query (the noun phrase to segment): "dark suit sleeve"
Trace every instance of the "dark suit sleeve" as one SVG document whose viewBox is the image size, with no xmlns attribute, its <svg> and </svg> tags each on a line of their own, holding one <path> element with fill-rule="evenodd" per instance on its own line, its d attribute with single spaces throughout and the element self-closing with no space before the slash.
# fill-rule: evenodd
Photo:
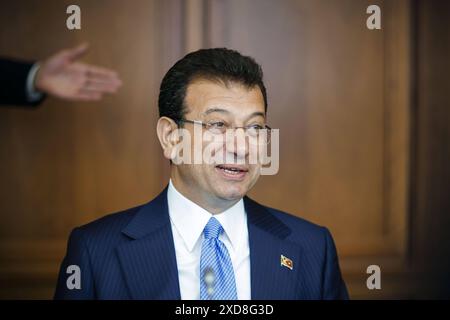
<svg viewBox="0 0 450 320">
<path fill-rule="evenodd" d="M 18 105 L 32 107 L 38 105 L 45 98 L 32 102 L 28 101 L 26 89 L 26 81 L 30 70 L 33 65 L 33 63 L 3 59 L 0 58 L 0 106 L 9 106 Z"/>
<path fill-rule="evenodd" d="M 339 265 L 337 253 L 335 245 L 331 235 L 328 229 L 324 228 L 326 240 L 326 261 L 324 269 L 323 278 L 323 286 L 322 295 L 324 300 L 345 300 L 349 299 L 347 289 L 342 277 Z"/>
<path fill-rule="evenodd" d="M 87 246 L 83 238 L 83 232 L 79 229 L 75 228 L 72 232 L 69 238 L 66 255 L 61 265 L 54 297 L 56 299 L 95 299 L 95 293 L 90 258 Z M 77 284 L 76 280 L 79 280 L 79 286 L 73 287 Z M 79 277 L 77 278 L 77 271 Z"/>
</svg>

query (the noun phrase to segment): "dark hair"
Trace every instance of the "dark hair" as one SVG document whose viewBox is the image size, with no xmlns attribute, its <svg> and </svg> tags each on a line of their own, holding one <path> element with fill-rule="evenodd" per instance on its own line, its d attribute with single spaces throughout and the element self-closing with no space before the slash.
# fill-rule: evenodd
<svg viewBox="0 0 450 320">
<path fill-rule="evenodd" d="M 174 64 L 165 75 L 161 83 L 158 104 L 160 117 L 165 116 L 173 119 L 177 121 L 182 120 L 186 111 L 186 107 L 184 101 L 188 85 L 194 80 L 201 78 L 216 81 L 220 81 L 226 85 L 230 82 L 234 82 L 242 84 L 249 88 L 257 86 L 260 88 L 264 99 L 265 111 L 267 111 L 267 98 L 266 89 L 263 82 L 263 74 L 261 66 L 251 57 L 242 55 L 237 51 L 224 48 L 213 48 L 211 49 L 202 49 L 188 54 Z"/>
</svg>

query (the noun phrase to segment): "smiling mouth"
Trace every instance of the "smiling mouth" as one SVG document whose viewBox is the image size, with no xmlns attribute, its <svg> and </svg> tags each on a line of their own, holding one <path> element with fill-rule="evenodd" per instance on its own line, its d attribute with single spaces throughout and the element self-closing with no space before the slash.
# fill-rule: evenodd
<svg viewBox="0 0 450 320">
<path fill-rule="evenodd" d="M 228 174 L 233 174 L 237 175 L 248 172 L 248 169 L 243 167 L 231 165 L 217 165 L 216 168 L 223 171 Z"/>
<path fill-rule="evenodd" d="M 243 166 L 231 165 L 217 165 L 215 168 L 222 178 L 227 181 L 241 182 L 245 179 L 248 173 L 248 168 L 247 168 Z"/>
</svg>

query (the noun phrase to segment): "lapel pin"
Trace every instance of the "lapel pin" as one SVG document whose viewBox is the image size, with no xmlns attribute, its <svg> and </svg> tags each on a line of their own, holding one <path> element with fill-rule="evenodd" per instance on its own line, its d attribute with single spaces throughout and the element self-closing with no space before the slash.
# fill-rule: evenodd
<svg viewBox="0 0 450 320">
<path fill-rule="evenodd" d="M 293 270 L 293 262 L 292 260 L 288 258 L 283 255 L 281 255 L 281 266 L 284 266 L 290 269 L 291 270 Z"/>
</svg>

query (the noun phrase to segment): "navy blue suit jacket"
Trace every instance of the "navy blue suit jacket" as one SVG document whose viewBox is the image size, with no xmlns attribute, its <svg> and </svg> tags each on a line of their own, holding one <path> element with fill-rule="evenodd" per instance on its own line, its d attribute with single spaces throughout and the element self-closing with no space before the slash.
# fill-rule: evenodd
<svg viewBox="0 0 450 320">
<path fill-rule="evenodd" d="M 161 194 L 147 204 L 105 217 L 73 230 L 70 236 L 66 256 L 62 263 L 55 294 L 55 299 L 180 299 L 180 291 L 175 251 L 168 209 L 166 188 Z M 244 203 L 248 218 L 251 274 L 251 299 L 348 299 L 348 294 L 341 275 L 334 243 L 328 230 L 299 218 L 261 205 L 245 196 Z M 71 264 L 79 266 L 81 273 L 81 288 L 69 290 L 65 282 L 73 273 L 66 271 Z M 293 270 L 281 264 L 281 254 L 293 261 Z"/>
<path fill-rule="evenodd" d="M 26 81 L 30 70 L 34 63 L 31 63 L 15 60 L 0 58 L 0 106 L 6 105 L 7 106 L 18 106 L 16 105 L 31 107 L 37 106 L 44 98 L 44 96 L 37 101 L 32 102 L 28 101 L 26 90 Z"/>
</svg>

